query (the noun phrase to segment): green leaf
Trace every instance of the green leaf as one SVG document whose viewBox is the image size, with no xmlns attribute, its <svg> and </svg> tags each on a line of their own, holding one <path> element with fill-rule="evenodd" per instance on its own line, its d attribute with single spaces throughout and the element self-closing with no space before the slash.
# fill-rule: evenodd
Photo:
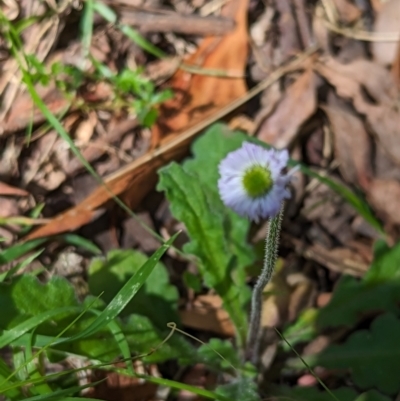
<svg viewBox="0 0 400 401">
<path fill-rule="evenodd" d="M 281 341 L 281 345 L 284 351 L 291 351 L 291 347 L 292 347 L 301 342 L 307 342 L 316 337 L 317 332 L 315 328 L 315 323 L 318 316 L 319 310 L 314 308 L 310 308 L 302 312 L 295 322 L 291 324 L 286 327 L 282 334 L 286 341 Z M 288 342 L 290 345 L 289 347 Z"/>
<path fill-rule="evenodd" d="M 193 145 L 194 158 L 185 162 L 183 166 L 173 163 L 159 171 L 160 179 L 158 190 L 164 190 L 171 205 L 171 210 L 175 217 L 184 223 L 190 236 L 190 242 L 184 246 L 184 251 L 197 256 L 200 262 L 199 267 L 207 286 L 214 288 L 224 301 L 224 307 L 228 312 L 239 334 L 239 341 L 244 343 L 247 329 L 247 319 L 246 308 L 250 295 L 249 290 L 245 283 L 245 267 L 253 261 L 254 256 L 247 242 L 247 233 L 249 229 L 249 222 L 233 213 L 224 206 L 219 198 L 217 187 L 219 162 L 226 154 L 240 146 L 246 136 L 237 132 L 233 133 L 229 131 L 222 125 L 215 125 Z"/>
<path fill-rule="evenodd" d="M 193 158 L 185 161 L 183 165 L 185 171 L 196 176 L 201 186 L 206 189 L 207 199 L 215 210 L 226 215 L 224 222 L 226 226 L 224 230 L 227 236 L 231 252 L 236 255 L 238 266 L 246 266 L 252 264 L 255 258 L 253 249 L 247 241 L 247 237 L 250 224 L 248 219 L 239 216 L 234 212 L 224 206 L 220 198 L 217 186 L 218 178 L 219 180 L 218 166 L 221 160 L 230 152 L 239 148 L 248 136 L 240 132 L 230 132 L 224 124 L 215 124 L 201 137 L 195 141 L 192 148 Z"/>
<path fill-rule="evenodd" d="M 146 362 L 156 363 L 171 359 L 179 359 L 182 364 L 188 363 L 198 359 L 193 347 L 181 336 L 175 335 L 159 348 L 158 347 L 165 339 L 169 331 L 166 323 L 173 322 L 178 323 L 180 319 L 177 310 L 178 293 L 175 287 L 169 283 L 169 275 L 164 265 L 159 262 L 133 300 L 128 303 L 126 307 L 121 313 L 120 317 L 129 316 L 128 320 L 120 326 L 126 337 L 131 349 L 136 355 L 147 354 L 151 350 L 157 348 L 157 351 L 145 358 Z M 149 258 L 137 250 L 114 250 L 109 252 L 106 259 L 95 259 L 89 267 L 89 276 L 88 280 L 90 292 L 96 295 L 100 294 L 104 291 L 102 298 L 106 303 L 110 302 L 120 289 L 139 269 Z M 104 344 L 90 339 L 80 344 L 80 352 L 86 349 L 96 347 L 98 353 L 104 348 Z M 115 347 L 115 343 L 108 335 L 107 344 L 108 351 L 118 351 Z"/>
<path fill-rule="evenodd" d="M 29 331 L 37 327 L 46 321 L 51 319 L 59 315 L 64 315 L 73 313 L 77 313 L 80 309 L 75 307 L 65 307 L 61 308 L 57 308 L 52 310 L 49 310 L 34 316 L 26 320 L 9 330 L 4 330 L 0 337 L 0 348 L 10 344 L 22 336 Z"/>
<path fill-rule="evenodd" d="M 47 238 L 41 238 L 19 244 L 14 245 L 7 249 L 0 252 L 0 266 L 4 265 L 17 259 L 36 248 L 38 246 L 42 244 L 47 241 Z"/>
<path fill-rule="evenodd" d="M 168 322 L 179 322 L 179 317 L 177 310 L 178 293 L 176 288 L 169 283 L 169 278 L 167 270 L 160 261 L 155 267 L 149 278 L 138 292 L 133 300 L 128 303 L 125 309 L 121 312 L 121 316 L 127 316 L 131 314 L 139 314 L 148 317 L 156 326 L 165 330 Z M 108 253 L 106 259 L 95 259 L 91 264 L 89 268 L 89 276 L 88 281 L 90 293 L 97 296 L 103 293 L 102 298 L 107 304 L 111 301 L 122 287 L 127 283 L 129 279 L 137 273 L 142 265 L 148 260 L 147 256 L 140 252 L 135 250 L 113 250 Z"/>
<path fill-rule="evenodd" d="M 118 343 L 118 337 L 125 341 L 129 351 L 128 355 L 123 354 L 124 358 L 135 356 L 148 363 L 159 363 L 173 359 L 178 360 L 181 366 L 201 362 L 194 347 L 188 343 L 185 339 L 178 335 L 174 335 L 164 342 L 168 335 L 168 333 L 157 328 L 147 317 L 134 314 L 125 319 L 121 323 L 117 320 L 110 322 L 116 326 L 113 332 L 104 328 L 100 330 L 94 335 L 71 342 L 66 337 L 64 343 L 52 347 L 62 351 L 95 359 L 106 362 L 121 356 L 123 343 Z M 43 336 L 35 336 L 35 346 L 43 346 L 44 344 L 55 343 L 56 339 Z M 80 321 L 74 328 L 73 333 L 78 333 L 84 330 L 92 323 L 94 319 Z M 21 344 L 18 339 L 15 344 Z"/>
<path fill-rule="evenodd" d="M 94 4 L 93 0 L 86 0 L 83 6 L 81 21 L 80 25 L 81 33 L 81 40 L 82 52 L 83 66 L 87 59 L 90 52 L 90 47 L 93 33 L 94 11 Z"/>
<path fill-rule="evenodd" d="M 67 243 L 75 246 L 85 250 L 95 255 L 98 255 L 102 253 L 102 252 L 99 247 L 96 246 L 93 242 L 75 234 L 64 234 L 59 237 L 62 239 Z"/>
<path fill-rule="evenodd" d="M 363 389 L 376 388 L 381 391 L 388 394 L 394 394 L 400 390 L 400 382 L 398 376 L 400 369 L 400 349 L 399 345 L 400 333 L 400 322 L 398 318 L 392 314 L 388 313 L 380 316 L 373 321 L 369 330 L 359 330 L 349 336 L 345 343 L 338 345 L 331 345 L 319 354 L 308 356 L 304 358 L 307 363 L 312 366 L 323 366 L 330 369 L 341 369 L 350 370 L 354 382 L 359 388 Z M 298 362 L 296 367 L 300 367 Z"/>
<path fill-rule="evenodd" d="M 123 34 L 125 35 L 140 47 L 144 50 L 158 58 L 164 58 L 166 57 L 165 53 L 146 39 L 136 30 L 127 25 L 120 24 L 118 27 Z"/>
<path fill-rule="evenodd" d="M 105 400 L 96 399 L 92 398 L 72 397 L 61 397 L 63 398 L 58 400 L 61 401 L 103 401 Z"/>
<path fill-rule="evenodd" d="M 25 397 L 25 401 L 64 401 L 68 395 L 75 393 L 79 393 L 81 390 L 92 387 L 96 386 L 96 385 L 101 382 L 97 382 L 79 386 L 75 386 L 64 389 L 57 390 L 52 393 L 48 394 L 40 395 L 32 397 L 26 398 Z M 67 399 L 74 399 L 71 397 L 67 397 Z"/>
<path fill-rule="evenodd" d="M 103 401 L 105 400 L 96 399 L 92 398 L 72 397 L 63 397 L 61 401 Z"/>
<path fill-rule="evenodd" d="M 109 7 L 103 3 L 99 1 L 95 1 L 94 4 L 94 10 L 99 13 L 102 17 L 112 24 L 115 24 L 117 20 L 117 16 L 115 12 Z"/>
<path fill-rule="evenodd" d="M 219 373 L 225 371 L 236 376 L 241 376 L 253 379 L 256 377 L 257 373 L 255 366 L 248 362 L 243 365 L 237 350 L 230 341 L 213 338 L 206 344 L 203 344 L 197 351 L 197 356 L 198 360 Z"/>
<path fill-rule="evenodd" d="M 150 128 L 156 121 L 158 116 L 158 112 L 156 108 L 146 107 L 143 108 L 138 110 L 138 118 L 141 124 L 146 127 Z"/>
<path fill-rule="evenodd" d="M 14 266 L 8 270 L 0 274 L 0 282 L 2 282 L 6 280 L 6 279 L 10 279 L 19 269 L 22 269 L 34 261 L 44 250 L 45 249 L 41 249 L 28 256 L 28 257 Z"/>
<path fill-rule="evenodd" d="M 173 380 L 151 376 L 136 374 L 136 378 L 142 378 L 151 383 L 153 383 L 161 386 L 168 387 L 179 390 L 184 390 L 190 392 L 199 396 L 199 398 L 205 398 L 210 399 L 214 401 L 232 401 L 232 399 L 208 390 L 195 386 Z"/>
<path fill-rule="evenodd" d="M 337 400 L 342 401 L 353 401 L 357 394 L 355 390 L 347 388 L 342 388 L 331 390 L 331 394 L 325 391 L 321 391 L 315 387 L 294 387 L 282 386 L 278 388 L 274 386 L 273 394 L 276 396 L 280 396 L 279 399 L 289 399 L 295 401 L 333 401 Z"/>
<path fill-rule="evenodd" d="M 126 322 L 122 325 L 122 329 L 127 338 L 131 351 L 137 355 L 141 355 L 148 354 L 151 350 L 156 350 L 143 358 L 148 363 L 158 363 L 173 359 L 179 360 L 180 365 L 187 365 L 202 361 L 196 349 L 191 345 L 180 334 L 175 334 L 166 341 L 168 333 L 156 327 L 147 317 L 138 315 L 131 315 Z"/>
<path fill-rule="evenodd" d="M 196 275 L 188 271 L 184 271 L 183 278 L 185 285 L 193 290 L 197 293 L 201 291 L 202 287 L 202 283 L 198 275 Z"/>
<path fill-rule="evenodd" d="M 0 283 L 0 304 L 2 307 L 2 312 L 0 315 L 0 327 L 4 329 L 10 329 L 23 322 L 30 317 L 40 315 L 51 310 L 68 307 L 76 307 L 79 305 L 73 288 L 65 278 L 54 276 L 45 284 L 40 283 L 36 277 L 27 274 L 15 277 L 11 283 Z M 46 324 L 49 328 L 52 326 Z M 57 321 L 62 318 L 58 317 Z"/>
<path fill-rule="evenodd" d="M 53 392 L 52 389 L 44 378 L 43 375 L 44 373 L 40 366 L 40 362 L 38 362 L 34 355 L 32 347 L 32 343 L 33 333 L 31 333 L 26 339 L 24 346 L 20 348 L 18 347 L 13 347 L 14 355 L 14 367 L 17 377 L 26 372 L 26 377 L 22 376 L 20 379 L 21 381 L 25 380 L 32 381 L 31 392 L 33 394 L 41 395 L 50 394 Z M 20 353 L 20 359 L 16 364 L 16 357 Z"/>
<path fill-rule="evenodd" d="M 235 369 L 240 367 L 240 360 L 236 349 L 235 349 L 230 341 L 213 338 L 212 337 L 207 344 L 203 344 L 198 350 L 199 357 L 203 360 L 205 364 L 220 372 L 226 370 L 230 370 Z"/>
<path fill-rule="evenodd" d="M 323 308 L 320 311 L 317 321 L 318 326 L 322 328 L 344 325 L 349 326 L 355 325 L 363 313 L 374 311 L 389 311 L 396 312 L 398 309 L 397 303 L 400 299 L 400 243 L 396 244 L 393 248 L 389 248 L 383 241 L 378 241 L 375 247 L 375 258 L 369 270 L 361 280 L 356 279 L 350 276 L 343 276 L 340 280 L 329 303 Z"/>
<path fill-rule="evenodd" d="M 382 240 L 376 242 L 374 249 L 374 260 L 370 268 L 365 275 L 363 281 L 368 284 L 374 285 L 380 282 L 386 283 L 387 281 L 395 279 L 400 281 L 400 242 L 391 248 Z"/>
<path fill-rule="evenodd" d="M 0 358 L 0 394 L 5 396 L 12 400 L 22 400 L 23 398 L 22 390 L 18 386 L 18 380 L 14 377 L 10 377 L 12 378 L 8 379 L 12 373 L 10 368 L 2 358 Z M 2 386 L 7 384 L 12 388 L 6 389 Z"/>
<path fill-rule="evenodd" d="M 154 253 L 141 267 L 134 276 L 132 276 L 113 298 L 107 306 L 86 329 L 68 339 L 68 341 L 73 341 L 90 336 L 97 333 L 101 329 L 106 326 L 123 311 L 126 306 L 137 293 L 143 285 L 165 252 L 173 242 L 179 233 L 178 233 L 173 236 Z M 56 343 L 62 343 L 66 340 L 62 340 Z"/>
<path fill-rule="evenodd" d="M 218 386 L 214 392 L 219 395 L 227 398 L 231 400 L 244 401 L 260 401 L 261 399 L 258 394 L 258 390 L 257 386 L 253 380 L 249 378 L 239 378 L 231 383 L 224 385 Z"/>
<path fill-rule="evenodd" d="M 362 394 L 353 401 L 391 401 L 391 399 L 381 394 L 375 390 L 372 390 Z"/>
</svg>

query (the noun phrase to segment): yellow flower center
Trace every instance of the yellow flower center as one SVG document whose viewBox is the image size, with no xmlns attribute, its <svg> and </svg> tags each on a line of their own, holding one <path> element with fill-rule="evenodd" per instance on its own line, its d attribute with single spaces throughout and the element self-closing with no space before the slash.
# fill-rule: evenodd
<svg viewBox="0 0 400 401">
<path fill-rule="evenodd" d="M 271 174 L 270 170 L 266 168 L 258 165 L 252 167 L 245 171 L 242 182 L 247 193 L 251 198 L 257 198 L 263 196 L 270 191 L 273 185 L 273 181 L 271 177 Z"/>
</svg>

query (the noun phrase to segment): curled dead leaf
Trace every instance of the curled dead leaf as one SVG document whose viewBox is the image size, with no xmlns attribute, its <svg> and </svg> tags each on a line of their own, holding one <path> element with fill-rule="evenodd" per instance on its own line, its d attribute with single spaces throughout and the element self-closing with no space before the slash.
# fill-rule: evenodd
<svg viewBox="0 0 400 401">
<path fill-rule="evenodd" d="M 368 201 L 382 218 L 386 221 L 396 225 L 400 225 L 400 182 L 393 179 L 373 179 L 370 184 L 367 193 L 367 197 Z"/>
<path fill-rule="evenodd" d="M 398 37 L 400 41 L 400 0 L 388 0 L 390 1 L 383 2 L 374 24 L 374 32 L 379 33 L 385 33 L 389 32 L 398 33 Z M 375 60 L 382 65 L 391 65 L 395 60 L 397 49 L 397 42 L 377 41 L 372 43 L 372 52 Z"/>
<path fill-rule="evenodd" d="M 334 106 L 324 106 L 322 107 L 328 118 L 334 135 L 334 139 L 336 159 L 339 161 L 339 168 L 342 175 L 349 183 L 359 185 L 363 188 L 367 188 L 369 182 L 372 175 L 371 166 L 371 148 L 370 139 L 360 118 L 343 105 L 342 106 L 336 101 Z"/>
<path fill-rule="evenodd" d="M 184 64 L 198 70 L 197 74 L 182 69 L 177 72 L 172 79 L 170 86 L 175 93 L 175 97 L 162 105 L 157 123 L 153 130 L 153 147 L 159 142 L 160 138 L 171 133 L 175 133 L 192 126 L 228 104 L 244 95 L 247 91 L 244 72 L 246 65 L 248 49 L 247 20 L 248 0 L 235 0 L 228 3 L 223 10 L 223 17 L 235 17 L 236 25 L 235 29 L 221 38 L 209 37 L 202 41 L 197 51 Z M 221 71 L 225 72 L 228 76 L 221 76 Z M 233 74 L 239 78 L 229 78 Z"/>
<path fill-rule="evenodd" d="M 347 0 L 333 0 L 333 2 L 336 8 L 338 15 L 339 19 L 343 22 L 347 24 L 353 23 L 361 17 L 362 13 L 362 11 L 358 7 Z"/>
<path fill-rule="evenodd" d="M 204 331 L 208 331 L 229 337 L 234 336 L 235 330 L 227 312 L 222 308 L 222 299 L 216 295 L 204 295 L 196 298 L 195 302 L 190 309 L 181 310 L 179 313 L 182 323 L 186 326 L 195 329 L 199 329 Z"/>
<path fill-rule="evenodd" d="M 316 67 L 316 71 L 326 79 L 330 84 L 334 86 L 338 95 L 346 100 L 351 100 L 355 108 L 360 114 L 364 115 L 371 129 L 387 153 L 396 164 L 400 165 L 400 136 L 397 134 L 400 126 L 400 108 L 396 105 L 398 93 L 396 85 L 391 76 L 385 69 L 376 64 L 362 60 L 355 61 L 346 65 L 340 63 L 332 58 L 328 58 L 322 63 L 317 63 Z M 364 89 L 374 99 L 375 103 L 371 103 L 364 95 Z"/>
<path fill-rule="evenodd" d="M 264 121 L 259 130 L 258 137 L 262 140 L 278 148 L 283 148 L 288 146 L 293 140 L 298 132 L 300 126 L 315 112 L 317 105 L 316 93 L 317 79 L 313 71 L 309 68 L 290 86 L 288 87 L 273 113 Z"/>
</svg>

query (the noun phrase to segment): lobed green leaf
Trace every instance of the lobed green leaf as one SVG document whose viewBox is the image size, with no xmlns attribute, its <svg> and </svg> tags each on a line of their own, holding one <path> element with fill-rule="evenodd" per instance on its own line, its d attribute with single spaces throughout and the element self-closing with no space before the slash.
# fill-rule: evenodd
<svg viewBox="0 0 400 401">
<path fill-rule="evenodd" d="M 350 276 L 343 276 L 340 280 L 329 303 L 323 308 L 320 311 L 317 318 L 317 324 L 319 328 L 334 327 L 342 325 L 351 327 L 357 323 L 363 314 L 380 311 L 390 311 L 395 312 L 399 309 L 397 304 L 400 300 L 400 242 L 390 249 L 383 241 L 378 241 L 375 247 L 375 255 L 374 260 L 370 268 L 363 278 L 360 280 Z"/>
</svg>

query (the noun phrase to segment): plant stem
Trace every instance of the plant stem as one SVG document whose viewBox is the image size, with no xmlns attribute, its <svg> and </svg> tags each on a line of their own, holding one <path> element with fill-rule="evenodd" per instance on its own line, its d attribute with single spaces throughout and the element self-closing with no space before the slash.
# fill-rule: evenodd
<svg viewBox="0 0 400 401">
<path fill-rule="evenodd" d="M 279 238 L 284 208 L 283 203 L 281 209 L 278 215 L 270 219 L 267 232 L 266 239 L 265 254 L 263 267 L 260 275 L 254 287 L 252 297 L 251 312 L 249 328 L 247 339 L 246 358 L 254 364 L 258 363 L 260 340 L 260 326 L 263 301 L 263 292 L 265 287 L 270 281 L 273 274 L 277 258 L 277 253 L 279 242 Z"/>
</svg>

